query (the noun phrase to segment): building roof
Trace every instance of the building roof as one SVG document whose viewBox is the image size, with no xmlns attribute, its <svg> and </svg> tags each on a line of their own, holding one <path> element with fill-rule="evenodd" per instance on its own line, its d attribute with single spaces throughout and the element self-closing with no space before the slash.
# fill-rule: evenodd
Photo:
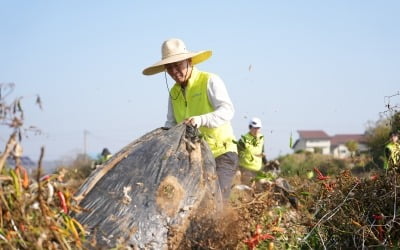
<svg viewBox="0 0 400 250">
<path fill-rule="evenodd" d="M 349 141 L 354 141 L 358 143 L 365 143 L 366 141 L 365 135 L 363 134 L 338 134 L 331 137 L 331 145 L 334 146 L 347 143 Z"/>
<path fill-rule="evenodd" d="M 324 132 L 325 131 L 319 130 L 298 130 L 299 137 L 302 139 L 325 139 L 329 140 L 331 137 Z"/>
</svg>

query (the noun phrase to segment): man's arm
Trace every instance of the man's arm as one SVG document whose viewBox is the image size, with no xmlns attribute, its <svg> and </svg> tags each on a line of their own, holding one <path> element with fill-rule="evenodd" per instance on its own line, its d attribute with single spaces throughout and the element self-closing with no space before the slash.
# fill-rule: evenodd
<svg viewBox="0 0 400 250">
<path fill-rule="evenodd" d="M 234 112 L 234 108 L 230 98 L 227 91 L 224 83 L 220 77 L 216 75 L 212 75 L 209 80 L 207 90 L 208 97 L 211 103 L 215 110 L 207 114 L 202 115 L 198 116 L 201 118 L 201 123 L 198 125 L 213 128 L 218 127 L 228 122 L 233 118 Z"/>
<path fill-rule="evenodd" d="M 391 150 L 390 149 L 386 147 L 384 151 L 386 159 L 389 159 L 391 155 Z"/>
<path fill-rule="evenodd" d="M 243 140 L 243 135 L 237 142 L 237 147 L 239 152 L 244 151 L 246 148 L 246 146 Z"/>
<path fill-rule="evenodd" d="M 263 165 L 267 164 L 267 160 L 264 148 L 264 146 L 263 144 L 262 151 L 262 161 Z"/>
<path fill-rule="evenodd" d="M 166 128 L 170 128 L 176 125 L 177 123 L 174 116 L 173 110 L 171 97 L 169 96 L 168 100 L 168 104 L 167 121 L 165 123 L 164 127 Z"/>
</svg>

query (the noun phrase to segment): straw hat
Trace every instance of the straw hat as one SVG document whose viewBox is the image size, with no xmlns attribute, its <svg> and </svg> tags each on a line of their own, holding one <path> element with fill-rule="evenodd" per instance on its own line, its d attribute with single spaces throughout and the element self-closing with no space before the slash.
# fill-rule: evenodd
<svg viewBox="0 0 400 250">
<path fill-rule="evenodd" d="M 162 60 L 143 70 L 143 75 L 151 75 L 159 73 L 164 71 L 165 67 L 164 65 L 180 61 L 191 58 L 193 65 L 200 63 L 208 59 L 212 55 L 212 51 L 208 50 L 201 51 L 197 52 L 192 52 L 187 50 L 185 45 L 183 41 L 179 39 L 174 38 L 165 41 L 162 45 Z"/>
</svg>

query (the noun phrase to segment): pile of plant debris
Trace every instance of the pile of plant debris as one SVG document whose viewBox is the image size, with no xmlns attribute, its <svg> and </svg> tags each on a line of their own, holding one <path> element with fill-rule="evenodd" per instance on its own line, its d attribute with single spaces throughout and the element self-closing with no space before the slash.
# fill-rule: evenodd
<svg viewBox="0 0 400 250">
<path fill-rule="evenodd" d="M 377 247 L 399 248 L 400 244 L 400 197 L 399 193 L 400 175 L 394 171 L 387 173 L 375 173 L 364 179 L 360 179 L 351 175 L 349 171 L 345 171 L 338 175 L 334 180 L 326 176 L 320 177 L 321 184 L 320 197 L 316 203 L 314 220 L 315 224 L 310 227 L 309 232 L 303 239 L 304 245 L 314 249 L 315 248 L 335 249 L 342 248 L 359 248 L 363 249 Z"/>
<path fill-rule="evenodd" d="M 285 190 L 278 186 L 275 180 L 263 184 L 263 190 L 255 191 L 238 185 L 233 188 L 231 205 L 226 205 L 219 216 L 208 217 L 206 212 L 193 219 L 185 237 L 178 249 L 330 249 L 383 247 L 388 248 L 400 247 L 400 221 L 399 216 L 400 200 L 398 187 L 400 182 L 399 174 L 394 172 L 386 173 L 375 173 L 364 179 L 352 176 L 348 170 L 336 176 L 327 176 L 316 169 L 317 177 L 313 180 L 302 179 L 298 177 L 287 178 L 294 190 Z M 70 211 L 76 209 L 71 206 L 70 200 L 73 192 L 65 177 L 69 174 L 62 171 L 56 174 L 40 176 L 40 167 L 35 178 L 28 177 L 20 165 L 11 169 L 3 169 L 0 176 L 1 189 L 0 194 L 0 248 L 5 249 L 77 249 L 84 248 L 85 240 L 85 229 L 75 220 L 69 216 Z"/>
<path fill-rule="evenodd" d="M 72 249 L 81 248 L 84 237 L 84 229 L 75 219 L 70 217 L 68 214 L 72 208 L 69 204 L 71 193 L 67 185 L 64 184 L 63 174 L 56 174 L 41 176 L 39 167 L 38 173 L 35 179 L 30 178 L 23 166 L 18 165 L 13 168 L 2 168 L 0 178 L 0 249 Z"/>
<path fill-rule="evenodd" d="M 62 171 L 54 174 L 42 176 L 39 168 L 34 178 L 28 177 L 22 166 L 13 167 L 2 170 L 0 181 L 2 187 L 0 195 L 1 202 L 0 245 L 2 249 L 83 249 L 86 241 L 86 230 L 73 218 L 69 216 L 70 212 L 78 210 L 71 205 L 72 190 L 67 178 L 68 172 Z M 255 192 L 251 190 L 244 190 L 234 189 L 232 202 L 230 206 L 226 205 L 218 217 L 207 217 L 206 211 L 200 215 L 195 215 L 185 237 L 178 249 L 232 249 L 275 248 L 279 249 L 297 246 L 298 239 L 305 234 L 305 226 L 298 222 L 303 220 L 302 214 L 307 211 L 305 207 L 294 208 L 289 202 L 287 194 L 278 188 L 278 190 L 273 182 L 265 185 L 265 190 L 261 192 Z"/>
<path fill-rule="evenodd" d="M 400 202 L 399 190 L 400 175 L 394 172 L 386 173 L 372 173 L 369 177 L 361 179 L 352 175 L 347 169 L 336 176 L 327 176 L 315 168 L 316 176 L 314 180 L 307 180 L 296 177 L 289 179 L 295 190 L 292 194 L 277 187 L 275 182 L 264 185 L 265 189 L 257 194 L 251 191 L 240 193 L 233 202 L 232 207 L 226 210 L 220 218 L 215 219 L 205 218 L 199 219 L 191 234 L 188 234 L 182 249 L 247 249 L 301 249 L 361 249 L 381 247 L 386 248 L 400 248 L 400 220 L 399 216 Z M 296 198 L 296 205 L 290 200 Z"/>
<path fill-rule="evenodd" d="M 254 191 L 249 188 L 244 188 L 240 185 L 233 189 L 231 204 L 226 206 L 219 216 L 215 218 L 203 217 L 196 218 L 193 222 L 180 249 L 271 249 L 281 249 L 298 248 L 299 244 L 299 240 L 306 232 L 306 226 L 309 216 L 304 216 L 308 212 L 306 207 L 302 206 L 304 195 L 301 193 L 309 193 L 298 188 L 294 193 L 290 193 L 278 187 L 275 182 L 269 182 L 263 185 L 263 190 Z M 292 199 L 296 199 L 296 202 L 291 202 Z"/>
</svg>

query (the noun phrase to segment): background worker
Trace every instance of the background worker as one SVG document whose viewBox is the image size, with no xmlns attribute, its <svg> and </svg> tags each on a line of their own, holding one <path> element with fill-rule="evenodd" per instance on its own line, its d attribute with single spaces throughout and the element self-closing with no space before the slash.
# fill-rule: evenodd
<svg viewBox="0 0 400 250">
<path fill-rule="evenodd" d="M 169 93 L 167 120 L 165 124 L 165 128 L 169 128 L 179 123 L 183 122 L 198 127 L 203 137 L 208 144 L 215 158 L 216 164 L 216 170 L 224 201 L 228 200 L 230 194 L 232 181 L 236 172 L 238 159 L 237 148 L 234 142 L 235 138 L 230 122 L 234 114 L 234 109 L 224 83 L 220 77 L 214 74 L 198 70 L 194 65 L 202 62 L 206 60 L 212 55 L 211 51 L 190 52 L 186 47 L 183 41 L 179 39 L 168 39 L 162 45 L 162 60 L 143 70 L 143 75 L 153 75 L 161 72 L 168 73 L 175 83 Z"/>
<path fill-rule="evenodd" d="M 396 168 L 400 170 L 400 165 L 399 167 L 400 161 L 400 152 L 399 133 L 396 131 L 392 131 L 389 136 L 390 136 L 390 141 L 385 147 L 385 158 L 384 169 L 389 170 L 387 169 L 392 169 Z"/>
<path fill-rule="evenodd" d="M 108 149 L 109 148 L 103 148 L 102 152 L 101 153 L 95 163 L 95 165 L 101 165 L 105 162 L 112 157 L 112 155 Z"/>
<path fill-rule="evenodd" d="M 262 126 L 260 118 L 255 117 L 250 120 L 249 125 L 249 132 L 246 134 L 241 136 L 240 140 L 238 142 L 239 167 L 241 174 L 241 183 L 250 186 L 255 186 L 254 177 L 256 177 L 257 173 L 263 169 L 263 167 L 267 162 L 266 156 L 264 152 L 264 136 L 262 135 L 260 130 Z"/>
</svg>

